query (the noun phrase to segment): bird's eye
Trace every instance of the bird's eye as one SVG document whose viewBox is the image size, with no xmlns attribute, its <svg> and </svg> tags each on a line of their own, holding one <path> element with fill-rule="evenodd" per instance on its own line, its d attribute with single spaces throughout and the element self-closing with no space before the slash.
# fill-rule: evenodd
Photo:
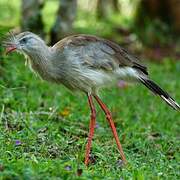
<svg viewBox="0 0 180 180">
<path fill-rule="evenodd" d="M 27 38 L 24 38 L 20 40 L 20 43 L 26 43 L 27 42 Z"/>
</svg>

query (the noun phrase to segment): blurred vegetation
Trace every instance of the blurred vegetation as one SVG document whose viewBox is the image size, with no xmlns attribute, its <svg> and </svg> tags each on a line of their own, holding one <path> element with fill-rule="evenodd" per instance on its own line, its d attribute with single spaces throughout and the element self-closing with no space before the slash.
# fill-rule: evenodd
<svg viewBox="0 0 180 180">
<path fill-rule="evenodd" d="M 180 43 L 179 39 L 180 31 L 179 23 L 180 15 L 179 11 L 180 5 L 176 0 L 171 1 L 165 0 L 158 1 L 154 0 L 102 0 L 77 0 L 77 10 L 74 8 L 75 6 L 70 7 L 70 3 L 66 3 L 69 1 L 62 1 L 62 5 L 60 0 L 47 1 L 39 0 L 38 2 L 43 5 L 38 6 L 32 9 L 34 0 L 26 1 L 28 0 L 22 0 L 28 4 L 32 1 L 32 6 L 25 5 L 29 9 L 21 10 L 22 6 L 20 0 L 14 0 L 10 1 L 2 0 L 0 2 L 1 9 L 0 16 L 0 27 L 7 27 L 16 31 L 20 31 L 21 24 L 23 30 L 28 30 L 30 29 L 36 33 L 43 34 L 39 32 L 45 32 L 47 41 L 52 43 L 56 42 L 63 37 L 69 34 L 82 33 L 93 34 L 110 39 L 127 47 L 138 54 L 146 54 L 147 57 L 160 61 L 163 57 L 170 56 L 178 60 L 180 52 Z M 32 22 L 31 22 L 35 17 L 37 14 L 37 21 L 33 21 L 37 24 L 37 30 L 35 24 L 31 28 Z M 43 24 L 39 23 L 41 16 Z M 72 12 L 70 13 L 61 13 L 63 9 L 64 12 Z M 70 0 L 75 4 L 76 0 Z M 42 13 L 38 13 L 42 9 Z M 28 18 L 31 21 L 28 23 Z M 69 9 L 73 7 L 73 10 Z M 31 13 L 33 17 L 31 18 Z"/>
<path fill-rule="evenodd" d="M 24 58 L 20 55 L 15 53 L 9 56 L 4 56 L 4 49 L 0 45 L 0 143 L 0 179 L 6 179 L 10 180 L 19 179 L 122 179 L 135 179 L 139 180 L 148 179 L 179 179 L 179 128 L 178 123 L 179 117 L 179 113 L 172 110 L 158 98 L 149 93 L 147 89 L 141 86 L 130 85 L 122 89 L 118 86 L 101 92 L 103 98 L 112 112 L 119 136 L 122 142 L 128 161 L 127 167 L 122 167 L 116 145 L 104 116 L 97 107 L 97 125 L 93 143 L 92 156 L 92 164 L 87 168 L 83 165 L 84 151 L 88 132 L 89 116 L 89 111 L 86 98 L 82 95 L 78 94 L 74 95 L 61 86 L 42 81 L 30 72 L 24 65 Z M 97 0 L 77 0 L 77 8 L 76 17 L 73 22 L 72 33 L 81 33 L 92 34 L 107 38 L 123 45 L 149 61 L 148 64 L 151 77 L 168 91 L 174 97 L 178 100 L 180 99 L 180 83 L 178 83 L 180 75 L 180 61 L 177 61 L 180 55 L 179 40 L 179 31 L 171 28 L 173 25 L 165 22 L 159 17 L 149 17 L 148 12 L 144 10 L 143 0 L 118 0 L 118 8 L 113 8 L 113 5 L 108 6 L 107 14 L 99 17 L 97 10 Z M 21 0 L 0 0 L 0 41 L 2 41 L 7 32 L 12 29 L 17 32 L 21 31 Z M 46 0 L 42 12 L 42 19 L 44 26 L 45 37 L 48 44 L 51 40 L 50 33 L 56 19 L 59 6 L 59 0 Z M 163 62 L 160 65 L 150 62 L 154 59 L 159 62 Z M 105 3 L 113 3 L 113 0 Z M 158 1 L 162 3 L 165 1 Z"/>
<path fill-rule="evenodd" d="M 151 46 L 160 46 L 174 43 L 175 39 L 176 40 L 177 36 L 180 32 L 180 25 L 179 21 L 180 17 L 180 3 L 176 0 L 158 0 L 160 1 L 152 0 L 141 0 L 141 3 L 138 5 L 135 16 L 135 22 L 134 24 L 136 32 L 138 36 L 144 43 L 145 44 Z"/>
</svg>

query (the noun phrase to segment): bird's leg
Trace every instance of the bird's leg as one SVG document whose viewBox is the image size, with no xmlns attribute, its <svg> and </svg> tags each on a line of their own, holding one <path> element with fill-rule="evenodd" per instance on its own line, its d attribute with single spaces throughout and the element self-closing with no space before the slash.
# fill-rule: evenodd
<svg viewBox="0 0 180 180">
<path fill-rule="evenodd" d="M 91 113 L 91 117 L 89 126 L 89 130 L 88 141 L 86 146 L 85 159 L 85 165 L 87 166 L 89 162 L 89 156 L 91 147 L 92 139 L 94 134 L 94 130 L 96 121 L 96 112 L 92 97 L 92 95 L 91 94 L 87 94 L 88 98 L 88 102 L 90 107 Z"/>
<path fill-rule="evenodd" d="M 116 141 L 116 143 L 120 152 L 121 157 L 123 162 L 126 163 L 126 159 L 124 153 L 120 142 L 118 136 L 115 126 L 113 121 L 112 116 L 109 110 L 106 106 L 97 95 L 94 95 L 95 98 L 98 103 L 106 115 L 106 117 L 108 121 L 112 131 L 115 139 Z"/>
</svg>

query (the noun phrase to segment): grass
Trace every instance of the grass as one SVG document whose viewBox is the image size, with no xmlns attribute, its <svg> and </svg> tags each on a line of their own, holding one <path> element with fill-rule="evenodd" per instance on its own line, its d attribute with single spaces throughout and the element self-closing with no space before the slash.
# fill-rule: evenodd
<svg viewBox="0 0 180 180">
<path fill-rule="evenodd" d="M 139 180 L 148 179 L 180 179 L 178 162 L 180 161 L 179 154 L 179 129 L 178 125 L 179 113 L 170 108 L 157 97 L 152 95 L 146 88 L 140 85 L 135 85 L 122 89 L 117 86 L 104 90 L 100 94 L 103 100 L 112 112 L 119 136 L 129 163 L 126 167 L 121 167 L 120 157 L 116 145 L 109 127 L 104 115 L 97 105 L 97 127 L 95 131 L 92 148 L 92 159 L 94 163 L 87 168 L 83 165 L 84 157 L 84 151 L 88 133 L 89 119 L 89 109 L 85 95 L 78 93 L 72 93 L 62 86 L 47 83 L 38 78 L 24 66 L 24 60 L 22 56 L 13 54 L 7 57 L 0 56 L 0 90 L 0 175 L 0 179 L 44 179 L 135 179 Z M 179 101 L 180 97 L 178 78 L 180 75 L 180 62 L 172 59 L 168 59 L 162 64 L 158 64 L 148 63 L 151 77 Z M 6 0 L 2 0 L 1 9 L 4 8 L 0 21 L 0 25 L 5 27 L 14 26 L 18 24 L 19 13 L 18 8 L 21 4 L 16 0 L 12 0 L 11 4 L 5 4 Z M 86 15 L 89 21 L 85 22 L 83 18 L 86 12 L 80 11 L 75 26 L 75 30 L 92 33 L 106 34 L 110 33 L 110 30 L 101 31 L 106 24 L 104 23 L 97 25 L 93 18 Z M 46 17 L 46 31 L 48 31 L 53 21 L 54 12 L 49 9 L 55 9 L 55 1 L 49 1 L 42 14 Z"/>
<path fill-rule="evenodd" d="M 0 104 L 1 108 L 0 119 L 0 179 L 103 179 L 101 178 L 110 179 L 178 179 L 179 175 L 178 163 L 179 159 L 178 152 L 178 122 L 179 114 L 167 106 L 158 98 L 151 95 L 146 88 L 137 85 L 122 89 L 115 87 L 102 91 L 101 96 L 111 110 L 128 160 L 128 165 L 125 167 L 121 167 L 119 154 L 116 145 L 104 116 L 98 107 L 98 115 L 97 119 L 98 127 L 95 132 L 92 150 L 92 154 L 94 163 L 87 168 L 83 165 L 85 144 L 87 139 L 89 119 L 89 111 L 86 97 L 82 94 L 73 94 L 61 86 L 47 83 L 35 77 L 24 65 L 23 58 L 19 55 L 14 54 L 9 57 L 4 57 L 3 62 L 3 69 L 0 80 Z M 170 92 L 176 99 L 180 99 L 179 86 L 178 82 L 180 62 L 173 63 L 169 60 L 162 65 L 149 64 L 152 78 L 158 82 Z M 82 170 L 82 175 L 78 177 L 77 173 Z"/>
</svg>

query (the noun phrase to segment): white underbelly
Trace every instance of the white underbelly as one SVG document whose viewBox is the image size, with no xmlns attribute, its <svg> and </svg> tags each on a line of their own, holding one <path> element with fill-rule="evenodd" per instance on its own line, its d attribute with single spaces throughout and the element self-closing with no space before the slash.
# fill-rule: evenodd
<svg viewBox="0 0 180 180">
<path fill-rule="evenodd" d="M 82 85 L 86 86 L 84 88 L 88 89 L 92 88 L 94 89 L 99 88 L 104 86 L 108 86 L 114 82 L 115 81 L 119 79 L 137 79 L 138 75 L 138 74 L 135 69 L 128 67 L 124 67 L 126 68 L 120 68 L 114 71 L 99 71 L 95 69 L 96 70 L 90 69 L 86 69 L 82 72 L 81 73 Z"/>
</svg>

